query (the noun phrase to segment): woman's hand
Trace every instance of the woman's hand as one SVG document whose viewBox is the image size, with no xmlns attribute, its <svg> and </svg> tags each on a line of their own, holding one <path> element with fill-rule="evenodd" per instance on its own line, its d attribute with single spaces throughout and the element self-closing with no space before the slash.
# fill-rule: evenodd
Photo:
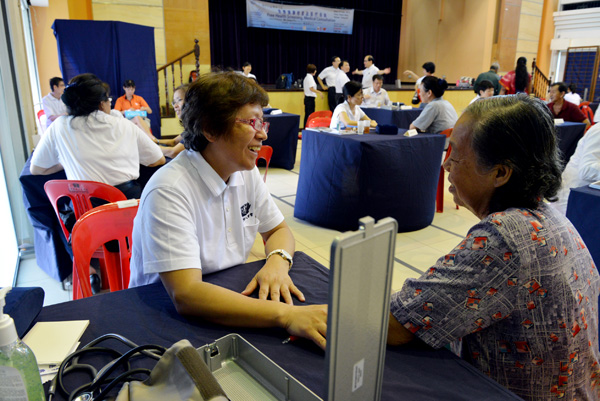
<svg viewBox="0 0 600 401">
<path fill-rule="evenodd" d="M 377 127 L 378 124 L 377 123 L 375 120 L 371 120 L 370 123 L 370 127 L 374 128 Z"/>
<path fill-rule="evenodd" d="M 254 292 L 258 286 L 259 289 L 258 298 L 265 300 L 269 299 L 279 302 L 281 296 L 286 304 L 293 305 L 292 294 L 296 296 L 300 301 L 304 302 L 305 298 L 303 294 L 293 283 L 289 275 L 289 263 L 278 255 L 272 255 L 267 261 L 261 270 L 253 278 L 241 294 L 248 296 Z"/>
<path fill-rule="evenodd" d="M 321 349 L 325 350 L 326 346 L 327 324 L 327 305 L 311 305 L 309 306 L 291 306 L 287 312 L 282 317 L 282 325 L 288 332 L 291 335 L 302 337 L 310 340 L 317 344 Z"/>
</svg>

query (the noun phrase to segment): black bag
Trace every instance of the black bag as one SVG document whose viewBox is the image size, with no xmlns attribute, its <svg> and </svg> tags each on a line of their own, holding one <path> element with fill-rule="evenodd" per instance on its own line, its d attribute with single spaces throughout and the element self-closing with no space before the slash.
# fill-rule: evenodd
<svg viewBox="0 0 600 401">
<path fill-rule="evenodd" d="M 285 89 L 287 85 L 287 75 L 283 74 L 277 78 L 275 85 L 277 90 L 278 89 Z"/>
</svg>

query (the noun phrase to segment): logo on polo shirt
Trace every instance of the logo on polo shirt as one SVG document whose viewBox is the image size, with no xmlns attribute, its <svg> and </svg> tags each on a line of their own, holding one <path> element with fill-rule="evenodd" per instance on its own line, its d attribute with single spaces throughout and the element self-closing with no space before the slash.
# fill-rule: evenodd
<svg viewBox="0 0 600 401">
<path fill-rule="evenodd" d="M 241 206 L 241 212 L 242 220 L 245 221 L 254 215 L 250 212 L 251 206 L 252 205 L 248 202 Z"/>
</svg>

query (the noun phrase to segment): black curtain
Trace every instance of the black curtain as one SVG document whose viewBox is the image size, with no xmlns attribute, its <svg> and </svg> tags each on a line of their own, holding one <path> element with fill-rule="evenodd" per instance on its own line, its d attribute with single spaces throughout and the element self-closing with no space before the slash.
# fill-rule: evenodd
<svg viewBox="0 0 600 401">
<path fill-rule="evenodd" d="M 246 18 L 246 2 L 238 0 L 209 0 L 211 62 L 214 67 L 239 69 L 246 60 L 252 64 L 252 72 L 261 84 L 273 84 L 281 73 L 293 73 L 295 80 L 306 77 L 306 64 L 316 64 L 319 73 L 322 69 L 331 65 L 331 57 L 336 56 L 349 60 L 351 71 L 364 69 L 363 58 L 367 55 L 373 55 L 376 66 L 381 69 L 391 66 L 391 74 L 384 76 L 384 83 L 395 83 L 398 61 L 402 0 L 394 0 L 387 2 L 375 2 L 364 0 L 325 0 L 317 4 L 306 2 L 295 2 L 286 4 L 305 5 L 312 4 L 325 7 L 354 9 L 353 35 L 280 30 L 247 27 Z M 359 75 L 349 76 L 359 81 L 363 78 Z"/>
</svg>

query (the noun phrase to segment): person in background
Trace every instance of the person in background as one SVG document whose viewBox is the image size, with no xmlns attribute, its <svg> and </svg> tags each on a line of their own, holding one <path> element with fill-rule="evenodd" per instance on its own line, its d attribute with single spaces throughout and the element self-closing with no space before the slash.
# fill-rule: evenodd
<svg viewBox="0 0 600 401">
<path fill-rule="evenodd" d="M 423 76 L 418 78 L 415 84 L 415 93 L 412 100 L 412 104 L 418 104 L 422 101 L 419 95 L 419 87 L 423 79 L 428 76 L 433 76 L 436 68 L 434 62 L 426 62 L 422 65 L 423 71 Z M 410 70 L 406 70 L 403 74 L 407 76 L 410 79 L 419 75 Z M 424 107 L 423 105 L 420 106 Z"/>
<path fill-rule="evenodd" d="M 422 102 L 427 105 L 417 119 L 410 124 L 410 129 L 416 129 L 421 132 L 434 133 L 440 133 L 445 130 L 453 127 L 458 119 L 458 116 L 453 106 L 447 101 L 443 99 L 443 95 L 448 86 L 447 82 L 443 79 L 438 78 L 434 76 L 426 76 L 419 86 L 419 93 Z"/>
<path fill-rule="evenodd" d="M 367 89 L 368 90 L 363 90 L 363 100 L 362 107 L 375 107 L 386 106 L 391 105 L 391 101 L 386 90 L 382 88 L 383 82 L 383 76 L 378 74 L 373 76 L 373 83 L 372 87 Z"/>
<path fill-rule="evenodd" d="M 252 65 L 248 62 L 247 61 L 243 63 L 242 68 L 241 74 L 247 78 L 250 78 L 255 80 L 256 81 L 258 80 L 254 74 L 251 74 L 252 69 Z"/>
<path fill-rule="evenodd" d="M 379 70 L 374 64 L 374 59 L 370 54 L 364 57 L 364 62 L 365 70 L 358 70 L 358 68 L 351 73 L 354 75 L 363 75 L 362 84 L 363 90 L 367 89 L 372 87 L 373 83 L 372 77 L 377 74 L 381 75 L 388 74 L 392 71 L 389 67 L 382 70 Z"/>
<path fill-rule="evenodd" d="M 68 116 L 59 117 L 42 138 L 32 156 L 30 170 L 33 175 L 47 175 L 64 169 L 68 180 L 84 180 L 101 182 L 114 186 L 120 190 L 129 198 L 140 198 L 141 188 L 135 180 L 139 177 L 140 164 L 152 167 L 164 164 L 165 159 L 160 150 L 139 128 L 125 119 L 110 115 L 111 102 L 105 84 L 93 74 L 81 74 L 71 80 L 63 93 L 62 98 L 68 109 Z"/>
<path fill-rule="evenodd" d="M 64 80 L 59 77 L 52 77 L 50 81 L 51 92 L 42 99 L 42 107 L 46 116 L 46 129 L 50 126 L 54 120 L 61 116 L 67 115 L 67 109 L 61 98 L 65 88 Z"/>
<path fill-rule="evenodd" d="M 172 139 L 162 139 L 157 142 L 161 145 L 161 149 L 165 157 L 174 158 L 185 149 L 184 145 L 181 143 L 182 139 L 182 133 L 176 137 Z M 176 114 L 176 116 L 181 122 L 181 115 L 186 93 L 188 88 L 189 88 L 189 84 L 183 84 L 176 88 L 174 92 L 173 97 L 172 105 Z"/>
<path fill-rule="evenodd" d="M 571 188 L 575 188 L 587 185 L 596 181 L 600 181 L 600 124 L 594 124 L 578 142 L 576 149 L 566 166 L 562 174 L 562 186 L 557 196 L 558 200 L 551 204 L 565 216 Z"/>
<path fill-rule="evenodd" d="M 567 86 L 562 82 L 556 82 L 551 84 L 549 92 L 550 103 L 546 104 L 555 118 L 570 122 L 581 122 L 586 124 L 586 129 L 591 125 L 590 121 L 576 105 L 564 100 L 567 89 Z"/>
<path fill-rule="evenodd" d="M 337 105 L 344 102 L 344 98 L 343 89 L 345 84 L 350 80 L 347 74 L 349 73 L 350 67 L 348 60 L 343 60 L 339 66 L 339 70 L 335 79 L 336 104 Z"/>
<path fill-rule="evenodd" d="M 478 88 L 479 86 L 479 92 L 477 96 L 471 100 L 470 104 L 481 99 L 492 97 L 494 94 L 495 89 L 493 83 L 487 80 L 483 80 L 479 83 Z"/>
<path fill-rule="evenodd" d="M 332 66 L 327 67 L 318 75 L 317 79 L 322 89 L 323 90 L 328 92 L 328 104 L 332 113 L 337 105 L 336 100 L 335 80 L 339 71 L 339 67 L 341 60 L 339 56 L 334 56 L 331 59 Z"/>
<path fill-rule="evenodd" d="M 143 191 L 138 213 L 134 220 L 130 288 L 161 281 L 179 314 L 199 317 L 211 322 L 228 326 L 265 328 L 282 327 L 292 335 L 308 338 L 324 349 L 327 318 L 327 305 L 293 306 L 292 296 L 304 301 L 304 296 L 289 277 L 289 270 L 293 269 L 294 237 L 283 216 L 275 204 L 255 164 L 260 149 L 267 136 L 269 124 L 263 121 L 263 108 L 268 102 L 268 95 L 259 85 L 235 72 L 203 74 L 187 91 L 182 113 L 184 129 L 183 142 L 187 150 L 153 175 Z M 203 275 L 245 263 L 258 233 L 264 238 L 267 257 L 265 264 L 241 294 L 203 281 Z M 258 290 L 258 299 L 249 296 Z"/>
<path fill-rule="evenodd" d="M 531 76 L 527 70 L 527 59 L 524 57 L 518 57 L 515 70 L 511 71 L 504 75 L 500 81 L 501 88 L 500 93 L 502 95 L 507 95 L 519 93 L 531 93 Z"/>
<path fill-rule="evenodd" d="M 310 115 L 315 111 L 315 99 L 318 94 L 322 100 L 324 97 L 322 93 L 318 91 L 314 77 L 316 75 L 317 67 L 313 64 L 307 64 L 307 74 L 303 81 L 304 99 L 305 112 L 304 123 L 303 127 L 307 128 L 306 127 L 307 120 Z"/>
<path fill-rule="evenodd" d="M 370 127 L 377 127 L 377 122 L 369 118 L 360 107 L 363 100 L 362 89 L 362 85 L 355 81 L 349 81 L 344 85 L 343 92 L 345 101 L 337 106 L 333 113 L 330 128 L 333 129 L 337 129 L 339 123 L 340 127 L 357 126 L 359 121 L 370 121 Z"/>
<path fill-rule="evenodd" d="M 481 82 L 485 80 L 492 83 L 494 89 L 493 96 L 499 95 L 500 91 L 500 86 L 498 74 L 499 68 L 499 63 L 493 63 L 490 67 L 489 71 L 479 74 L 474 84 L 474 92 L 478 95 L 480 94 L 480 90 L 479 86 Z"/>
<path fill-rule="evenodd" d="M 123 85 L 123 89 L 126 93 L 117 99 L 115 105 L 114 109 L 121 112 L 125 117 L 126 111 L 144 111 L 148 114 L 152 114 L 152 110 L 141 96 L 135 95 L 136 86 L 133 80 L 126 80 Z M 133 123 L 143 130 L 156 144 L 158 141 L 152 134 L 150 128 L 150 121 L 147 117 L 135 116 L 130 119 Z"/>
<path fill-rule="evenodd" d="M 580 104 L 582 99 L 578 93 L 576 93 L 576 85 L 572 83 L 570 83 L 567 88 L 567 92 L 564 97 L 564 101 L 565 100 L 574 104 L 577 106 L 581 105 Z"/>
<path fill-rule="evenodd" d="M 432 347 L 441 348 L 449 343 L 462 358 L 486 375 L 525 400 L 599 400 L 600 394 L 597 379 L 600 369 L 600 354 L 598 340 L 598 301 L 600 277 L 588 250 L 573 225 L 543 201 L 555 197 L 560 186 L 561 167 L 553 120 L 544 103 L 521 93 L 516 96 L 495 97 L 471 104 L 461 116 L 450 137 L 452 153 L 444 163 L 454 201 L 469 210 L 480 220 L 462 241 L 417 279 L 407 279 L 400 291 L 392 295 L 388 339 L 390 345 L 417 346 L 416 338 Z"/>
</svg>

